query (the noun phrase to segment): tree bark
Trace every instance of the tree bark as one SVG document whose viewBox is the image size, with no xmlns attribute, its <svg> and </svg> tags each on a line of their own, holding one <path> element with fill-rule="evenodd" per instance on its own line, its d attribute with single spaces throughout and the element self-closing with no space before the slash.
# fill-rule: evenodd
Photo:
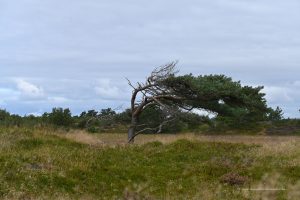
<svg viewBox="0 0 300 200">
<path fill-rule="evenodd" d="M 136 116 L 132 116 L 131 125 L 128 131 L 128 143 L 133 143 L 134 141 L 136 130 L 137 125 L 138 121 Z"/>
</svg>

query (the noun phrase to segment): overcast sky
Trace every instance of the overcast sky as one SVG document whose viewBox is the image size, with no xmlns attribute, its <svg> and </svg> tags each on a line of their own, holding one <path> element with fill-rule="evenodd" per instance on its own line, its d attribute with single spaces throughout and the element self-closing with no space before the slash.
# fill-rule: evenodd
<svg viewBox="0 0 300 200">
<path fill-rule="evenodd" d="M 127 108 L 131 92 L 125 79 L 127 77 L 134 82 L 144 79 L 154 67 L 175 60 L 179 60 L 180 73 L 207 74 L 225 74 L 245 84 L 255 85 L 264 85 L 269 106 L 282 106 L 286 117 L 300 117 L 299 109 L 300 89 L 300 0 L 294 0 L 181 0 L 17 0 L 0 0 L 0 106 L 11 112 L 20 114 L 39 113 L 50 111 L 52 107 L 70 107 L 75 114 L 88 109 L 98 109 L 122 105 Z"/>
</svg>

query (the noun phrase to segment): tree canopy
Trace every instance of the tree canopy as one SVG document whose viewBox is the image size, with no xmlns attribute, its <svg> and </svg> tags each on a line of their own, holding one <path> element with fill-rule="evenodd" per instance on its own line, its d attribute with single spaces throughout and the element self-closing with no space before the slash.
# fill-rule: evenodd
<svg viewBox="0 0 300 200">
<path fill-rule="evenodd" d="M 242 86 L 239 81 L 234 81 L 230 78 L 223 75 L 216 75 L 194 76 L 191 74 L 177 77 L 173 76 L 161 82 L 162 87 L 169 88 L 169 93 L 180 98 L 180 100 L 174 102 L 180 107 L 189 109 L 198 108 L 216 113 L 221 116 L 247 116 L 258 117 L 262 119 L 267 111 L 267 105 L 264 96 L 266 95 L 260 91 L 264 88 L 260 87 Z"/>
</svg>

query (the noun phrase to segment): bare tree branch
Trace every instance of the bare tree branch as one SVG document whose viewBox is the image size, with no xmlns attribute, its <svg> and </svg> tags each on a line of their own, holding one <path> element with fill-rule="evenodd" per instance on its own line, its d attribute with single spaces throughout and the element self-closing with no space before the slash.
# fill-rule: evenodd
<svg viewBox="0 0 300 200">
<path fill-rule="evenodd" d="M 136 129 L 139 125 L 137 120 L 139 116 L 148 106 L 156 104 L 167 110 L 169 108 L 165 105 L 164 101 L 173 101 L 182 100 L 182 98 L 170 94 L 170 91 L 162 87 L 162 82 L 169 78 L 174 76 L 178 72 L 175 68 L 178 61 L 172 62 L 154 69 L 150 75 L 150 76 L 146 78 L 146 82 L 144 83 L 138 82 L 135 87 L 127 77 L 128 83 L 133 89 L 131 100 L 131 105 L 132 123 L 128 132 L 128 136 L 129 142 L 133 141 L 135 136 L 139 134 L 144 131 L 139 131 L 135 133 Z M 161 131 L 164 121 L 160 126 L 155 129 Z M 146 128 L 142 130 L 153 130 L 153 128 Z M 140 100 L 136 101 L 139 96 Z"/>
<path fill-rule="evenodd" d="M 135 133 L 135 137 L 140 134 L 146 131 L 158 130 L 156 132 L 156 133 L 160 133 L 162 131 L 162 127 L 166 124 L 170 122 L 175 120 L 175 118 L 169 120 L 167 120 L 163 122 L 158 126 L 153 128 L 149 128 L 149 127 L 143 129 Z"/>
</svg>

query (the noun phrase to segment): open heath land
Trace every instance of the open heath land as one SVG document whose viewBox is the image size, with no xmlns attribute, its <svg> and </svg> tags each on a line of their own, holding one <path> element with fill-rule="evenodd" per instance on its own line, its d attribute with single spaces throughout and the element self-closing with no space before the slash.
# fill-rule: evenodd
<svg viewBox="0 0 300 200">
<path fill-rule="evenodd" d="M 127 145 L 126 134 L 92 134 L 81 131 L 73 131 L 33 129 L 2 128 L 0 132 L 0 193 L 1 199 L 223 199 L 300 199 L 300 137 L 294 136 L 252 136 L 240 135 L 209 136 L 190 133 L 184 134 L 138 135 L 134 145 Z"/>
</svg>

